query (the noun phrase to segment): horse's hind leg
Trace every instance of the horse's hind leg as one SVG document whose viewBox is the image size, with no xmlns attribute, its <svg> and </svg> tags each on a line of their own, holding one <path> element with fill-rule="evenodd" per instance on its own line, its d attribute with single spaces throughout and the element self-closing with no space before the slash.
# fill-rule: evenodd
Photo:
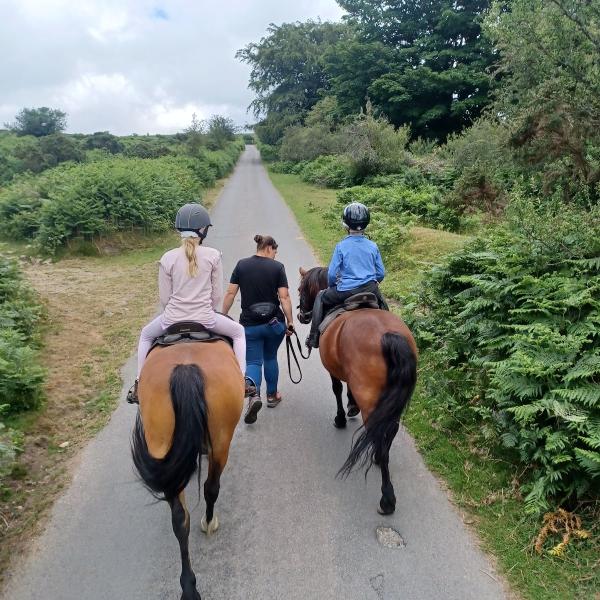
<svg viewBox="0 0 600 600">
<path fill-rule="evenodd" d="M 358 407 L 355 399 L 348 384 L 347 384 L 347 416 L 350 418 L 354 417 L 358 415 L 360 411 Z"/>
<path fill-rule="evenodd" d="M 202 531 L 209 535 L 213 533 L 218 529 L 219 523 L 218 518 L 214 513 L 214 506 L 218 497 L 220 489 L 220 478 L 223 468 L 211 455 L 209 461 L 208 477 L 204 485 L 204 495 L 206 503 L 206 514 L 201 523 Z"/>
<path fill-rule="evenodd" d="M 383 446 L 380 452 L 376 452 L 375 457 L 375 461 L 380 465 L 382 476 L 382 488 L 381 486 L 382 495 L 378 512 L 384 515 L 391 514 L 395 511 L 396 501 L 393 484 L 392 484 L 389 471 L 389 454 L 391 446 L 400 426 L 396 423 L 388 432 L 383 442 Z"/>
<path fill-rule="evenodd" d="M 188 543 L 190 527 L 190 518 L 185 503 L 184 493 L 182 491 L 180 495 L 169 502 L 171 509 L 173 530 L 179 543 L 182 563 L 182 569 L 180 579 L 182 590 L 181 600 L 201 600 L 201 597 L 196 587 L 196 577 L 192 569 L 189 556 L 189 548 Z"/>
<path fill-rule="evenodd" d="M 346 413 L 345 413 L 342 400 L 343 386 L 342 382 L 338 379 L 331 376 L 332 384 L 332 389 L 334 394 L 336 398 L 337 406 L 337 414 L 334 420 L 334 424 L 336 428 L 346 428 Z"/>
</svg>

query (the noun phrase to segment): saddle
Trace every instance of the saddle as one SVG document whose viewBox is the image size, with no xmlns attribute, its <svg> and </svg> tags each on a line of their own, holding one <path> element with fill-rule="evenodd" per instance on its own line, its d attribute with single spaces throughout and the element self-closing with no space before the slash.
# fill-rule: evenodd
<svg viewBox="0 0 600 600">
<path fill-rule="evenodd" d="M 376 294 L 369 292 L 361 292 L 353 295 L 346 299 L 342 305 L 336 307 L 325 316 L 319 326 L 319 331 L 321 335 L 334 319 L 343 313 L 349 311 L 365 308 L 388 310 L 386 306 L 380 306 L 379 300 Z"/>
<path fill-rule="evenodd" d="M 182 321 L 169 326 L 164 334 L 155 339 L 148 353 L 158 346 L 169 346 L 181 343 L 206 342 L 213 342 L 219 340 L 227 342 L 233 348 L 233 341 L 231 338 L 214 333 L 209 330 L 199 323 L 194 322 Z"/>
</svg>

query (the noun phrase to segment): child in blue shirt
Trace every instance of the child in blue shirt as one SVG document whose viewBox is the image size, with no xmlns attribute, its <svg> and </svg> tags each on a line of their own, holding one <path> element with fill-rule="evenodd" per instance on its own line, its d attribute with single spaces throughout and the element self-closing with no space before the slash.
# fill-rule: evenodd
<svg viewBox="0 0 600 600">
<path fill-rule="evenodd" d="M 317 295 L 313 310 L 311 330 L 305 344 L 310 348 L 318 348 L 319 333 L 318 328 L 323 316 L 333 307 L 343 303 L 346 299 L 355 294 L 365 292 L 372 292 L 378 297 L 380 303 L 384 303 L 379 291 L 378 283 L 382 281 L 385 275 L 384 265 L 377 244 L 365 237 L 364 231 L 370 221 L 370 214 L 368 209 L 365 205 L 355 202 L 345 207 L 343 214 L 343 221 L 348 231 L 348 236 L 338 243 L 335 248 L 328 269 L 328 288 Z"/>
</svg>

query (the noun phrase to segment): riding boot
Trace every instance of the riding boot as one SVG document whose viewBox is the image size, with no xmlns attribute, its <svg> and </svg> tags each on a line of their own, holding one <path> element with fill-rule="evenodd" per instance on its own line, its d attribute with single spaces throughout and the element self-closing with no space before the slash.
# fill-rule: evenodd
<svg viewBox="0 0 600 600">
<path fill-rule="evenodd" d="M 321 323 L 323 315 L 323 308 L 322 297 L 325 291 L 320 291 L 316 296 L 313 308 L 310 334 L 307 338 L 305 343 L 308 348 L 319 348 L 319 326 Z"/>
<path fill-rule="evenodd" d="M 127 395 L 126 399 L 128 403 L 133 404 L 139 404 L 138 393 L 138 379 L 136 379 L 133 385 L 128 392 Z"/>
<path fill-rule="evenodd" d="M 376 291 L 374 291 L 375 294 L 378 300 L 379 308 L 382 310 L 389 311 L 389 307 L 381 291 L 377 285 Z"/>
</svg>

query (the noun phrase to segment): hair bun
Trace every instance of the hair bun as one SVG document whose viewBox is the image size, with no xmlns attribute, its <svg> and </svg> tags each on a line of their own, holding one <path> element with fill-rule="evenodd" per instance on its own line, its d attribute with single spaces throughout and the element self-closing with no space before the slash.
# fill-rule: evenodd
<svg viewBox="0 0 600 600">
<path fill-rule="evenodd" d="M 258 234 L 254 236 L 254 240 L 257 244 L 261 244 L 263 241 L 263 236 Z"/>
</svg>

